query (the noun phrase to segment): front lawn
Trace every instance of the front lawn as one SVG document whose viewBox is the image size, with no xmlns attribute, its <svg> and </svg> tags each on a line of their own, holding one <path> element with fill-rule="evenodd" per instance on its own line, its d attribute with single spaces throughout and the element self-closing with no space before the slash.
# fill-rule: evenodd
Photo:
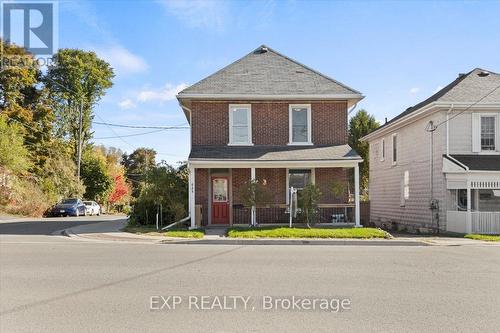
<svg viewBox="0 0 500 333">
<path fill-rule="evenodd" d="M 466 238 L 476 240 L 488 241 L 495 242 L 500 242 L 500 235 L 492 235 L 474 234 L 468 234 L 463 237 Z"/>
<path fill-rule="evenodd" d="M 182 229 L 174 229 L 166 231 L 157 231 L 154 226 L 127 226 L 122 230 L 131 233 L 143 235 L 162 236 L 172 237 L 187 238 L 203 238 L 204 234 L 203 230 L 196 229 L 192 230 Z"/>
<path fill-rule="evenodd" d="M 236 227 L 228 229 L 228 237 L 231 238 L 353 238 L 360 239 L 383 238 L 391 238 L 391 235 L 382 230 L 374 228 L 299 228 L 277 227 L 269 227 L 247 228 Z"/>
</svg>

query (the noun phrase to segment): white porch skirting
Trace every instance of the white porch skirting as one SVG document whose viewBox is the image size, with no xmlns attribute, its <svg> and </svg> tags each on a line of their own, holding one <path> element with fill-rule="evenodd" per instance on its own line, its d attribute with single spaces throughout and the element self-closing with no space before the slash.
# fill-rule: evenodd
<svg viewBox="0 0 500 333">
<path fill-rule="evenodd" d="M 468 216 L 469 213 L 465 211 L 447 211 L 447 231 L 459 233 L 495 234 L 500 234 L 500 212 L 470 212 L 470 223 Z"/>
</svg>

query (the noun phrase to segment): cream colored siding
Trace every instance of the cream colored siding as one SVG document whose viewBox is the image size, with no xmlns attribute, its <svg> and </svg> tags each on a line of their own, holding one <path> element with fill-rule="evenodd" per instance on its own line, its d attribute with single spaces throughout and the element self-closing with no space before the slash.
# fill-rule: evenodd
<svg viewBox="0 0 500 333">
<path fill-rule="evenodd" d="M 496 142 L 497 146 L 497 151 L 500 151 L 500 110 L 488 110 L 474 109 L 474 111 L 469 110 L 460 114 L 461 111 L 452 111 L 449 116 L 451 120 L 449 122 L 449 133 L 450 137 L 449 142 L 449 154 L 473 154 L 472 145 L 472 113 L 479 113 L 482 115 L 487 115 L 489 114 L 497 116 L 496 128 L 497 134 L 497 138 Z"/>
<path fill-rule="evenodd" d="M 450 154 L 472 154 L 472 133 L 471 116 L 471 112 L 465 112 L 457 116 L 457 114 L 460 112 L 456 111 L 450 113 L 449 117 L 456 116 L 449 121 L 449 150 Z"/>
<path fill-rule="evenodd" d="M 397 223 L 399 228 L 413 230 L 420 227 L 431 228 L 430 191 L 430 134 L 425 129 L 431 119 L 436 124 L 444 120 L 445 112 L 438 112 L 430 116 L 385 134 L 386 150 L 386 158 L 382 162 L 380 158 L 380 144 L 382 136 L 373 138 L 370 144 L 370 199 L 371 221 L 379 225 L 385 225 L 389 227 L 392 223 Z M 447 206 L 444 196 L 444 179 L 442 171 L 442 157 L 446 143 L 446 126 L 440 126 L 434 133 L 434 197 L 443 206 Z M 407 170 L 409 174 L 409 198 L 403 201 L 405 206 L 401 206 L 404 175 Z M 392 166 L 392 136 L 397 132 L 397 164 Z M 440 229 L 444 228 L 444 214 L 440 211 Z"/>
</svg>

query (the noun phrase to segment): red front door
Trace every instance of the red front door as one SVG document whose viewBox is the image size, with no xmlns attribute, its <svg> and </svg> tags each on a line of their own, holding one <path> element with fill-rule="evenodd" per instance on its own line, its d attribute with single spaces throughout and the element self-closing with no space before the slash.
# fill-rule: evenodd
<svg viewBox="0 0 500 333">
<path fill-rule="evenodd" d="M 229 224 L 229 206 L 228 183 L 228 177 L 212 177 L 212 224 Z"/>
</svg>

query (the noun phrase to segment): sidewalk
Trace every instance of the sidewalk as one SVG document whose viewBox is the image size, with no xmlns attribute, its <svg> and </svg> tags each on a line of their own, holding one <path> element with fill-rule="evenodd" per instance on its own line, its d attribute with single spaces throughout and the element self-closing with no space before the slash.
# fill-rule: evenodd
<svg viewBox="0 0 500 333">
<path fill-rule="evenodd" d="M 127 223 L 127 219 L 120 219 L 78 226 L 56 232 L 77 240 L 86 241 L 105 241 L 128 242 L 154 244 L 207 244 L 230 245 L 346 245 L 369 246 L 496 246 L 500 247 L 500 243 L 496 242 L 488 242 L 462 238 L 448 237 L 435 237 L 431 236 L 425 237 L 396 237 L 392 239 L 279 239 L 273 238 L 245 239 L 228 238 L 224 236 L 223 229 L 219 228 L 209 228 L 204 238 L 198 239 L 177 238 L 151 235 L 139 235 L 121 231 Z"/>
</svg>

